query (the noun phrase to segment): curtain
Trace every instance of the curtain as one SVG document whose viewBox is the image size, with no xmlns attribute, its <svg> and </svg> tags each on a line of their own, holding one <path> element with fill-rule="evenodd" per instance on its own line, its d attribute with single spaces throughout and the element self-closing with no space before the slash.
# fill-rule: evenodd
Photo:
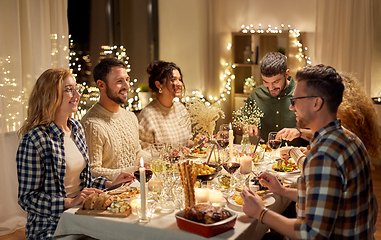
<svg viewBox="0 0 381 240">
<path fill-rule="evenodd" d="M 321 63 L 332 66 L 337 70 L 354 74 L 362 84 L 369 95 L 374 96 L 378 96 L 381 90 L 380 78 L 380 40 L 379 42 L 380 31 L 379 14 L 381 10 L 379 0 L 364 0 L 360 1 L 356 0 L 317 0 L 316 37 L 316 63 Z"/>
<path fill-rule="evenodd" d="M 67 0 L 54 1 L 50 0 L 0 0 L 0 34 L 1 38 L 0 51 L 0 172 L 1 179 L 0 190 L 3 196 L 0 201 L 0 235 L 8 234 L 21 227 L 25 227 L 26 219 L 26 213 L 17 205 L 17 187 L 18 187 L 15 157 L 19 141 L 16 134 L 26 117 L 27 99 L 38 76 L 46 69 L 60 67 L 69 68 L 68 50 Z"/>
</svg>

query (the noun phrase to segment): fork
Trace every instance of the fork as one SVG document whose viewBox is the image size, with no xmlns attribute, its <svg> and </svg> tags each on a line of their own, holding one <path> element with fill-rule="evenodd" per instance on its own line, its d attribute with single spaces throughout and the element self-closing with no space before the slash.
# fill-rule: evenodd
<svg viewBox="0 0 381 240">
<path fill-rule="evenodd" d="M 204 140 L 208 137 L 204 136 L 198 141 L 196 141 L 198 142 L 194 144 L 193 148 L 196 148 L 200 146 L 204 141 Z"/>
</svg>

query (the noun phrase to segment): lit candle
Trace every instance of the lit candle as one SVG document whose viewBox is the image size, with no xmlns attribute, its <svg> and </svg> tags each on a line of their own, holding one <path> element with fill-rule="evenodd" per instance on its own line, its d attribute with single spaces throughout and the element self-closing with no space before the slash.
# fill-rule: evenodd
<svg viewBox="0 0 381 240">
<path fill-rule="evenodd" d="M 196 188 L 195 191 L 195 198 L 198 203 L 206 202 L 209 201 L 209 189 L 205 188 Z"/>
<path fill-rule="evenodd" d="M 139 198 L 135 199 L 133 199 L 130 203 L 131 208 L 134 214 L 138 214 L 137 212 L 141 210 L 141 199 Z"/>
<path fill-rule="evenodd" d="M 139 168 L 140 178 L 140 186 L 141 204 L 141 219 L 144 220 L 146 219 L 146 192 L 145 185 L 146 177 L 145 172 L 144 161 L 142 157 L 141 157 L 140 161 L 141 167 Z"/>
<path fill-rule="evenodd" d="M 229 123 L 230 130 L 229 131 L 229 159 L 232 160 L 233 158 L 233 150 L 234 148 L 233 143 L 233 139 L 234 139 L 232 127 L 231 123 Z"/>
<path fill-rule="evenodd" d="M 240 170 L 241 174 L 247 174 L 251 172 L 252 170 L 252 158 L 249 156 L 243 155 L 245 156 L 240 157 Z"/>
<path fill-rule="evenodd" d="M 216 190 L 212 189 L 214 190 L 210 190 L 209 195 L 209 201 L 211 201 L 213 203 L 221 203 L 219 202 L 223 201 L 223 196 L 221 191 L 220 190 Z"/>
</svg>

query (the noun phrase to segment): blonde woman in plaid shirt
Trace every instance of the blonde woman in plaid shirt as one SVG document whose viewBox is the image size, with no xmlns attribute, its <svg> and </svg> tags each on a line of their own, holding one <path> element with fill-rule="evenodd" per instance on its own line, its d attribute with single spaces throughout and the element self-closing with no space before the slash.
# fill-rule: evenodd
<svg viewBox="0 0 381 240">
<path fill-rule="evenodd" d="M 174 101 L 174 98 L 180 98 L 185 88 L 181 71 L 177 65 L 171 62 L 159 61 L 153 61 L 147 68 L 147 72 L 149 75 L 149 86 L 156 94 L 156 98 L 145 107 L 138 116 L 139 124 L 139 136 L 141 143 L 143 149 L 148 147 L 150 143 L 180 143 L 181 146 L 187 147 L 191 147 L 193 143 L 190 139 L 192 138 L 190 124 L 185 124 L 183 120 L 189 114 L 182 103 Z"/>
<path fill-rule="evenodd" d="M 79 122 L 69 116 L 77 110 L 77 106 L 82 90 L 68 70 L 64 69 L 47 69 L 37 80 L 29 99 L 28 116 L 18 133 L 22 139 L 19 145 L 16 157 L 19 187 L 18 194 L 18 203 L 27 213 L 26 235 L 28 239 L 52 239 L 60 217 L 64 210 L 80 204 L 86 197 L 95 192 L 102 192 L 100 189 L 133 179 L 131 174 L 123 173 L 113 182 L 100 177 L 96 179 L 91 177 L 87 147 L 82 126 Z"/>
<path fill-rule="evenodd" d="M 299 128 L 310 128 L 314 134 L 311 143 L 311 149 L 305 161 L 303 175 L 298 178 L 297 189 L 283 188 L 279 183 L 275 176 L 269 173 L 262 173 L 260 183 L 268 187 L 273 192 L 297 202 L 298 210 L 296 219 L 289 219 L 282 216 L 265 208 L 260 198 L 254 193 L 244 190 L 241 195 L 243 199 L 243 210 L 246 214 L 259 220 L 285 236 L 294 239 L 373 239 L 373 235 L 376 221 L 375 202 L 370 168 L 369 155 L 360 139 L 354 134 L 341 127 L 341 121 L 337 117 L 337 110 L 342 100 L 344 87 L 341 76 L 332 68 L 322 65 L 308 66 L 298 71 L 296 77 L 298 81 L 291 103 L 290 109 L 296 113 L 296 118 Z"/>
</svg>

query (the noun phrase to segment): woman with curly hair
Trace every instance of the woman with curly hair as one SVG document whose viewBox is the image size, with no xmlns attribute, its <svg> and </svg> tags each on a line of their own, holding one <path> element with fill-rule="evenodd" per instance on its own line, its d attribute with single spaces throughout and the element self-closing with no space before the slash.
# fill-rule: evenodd
<svg viewBox="0 0 381 240">
<path fill-rule="evenodd" d="M 358 136 L 364 144 L 370 156 L 372 157 L 371 162 L 375 163 L 379 161 L 380 153 L 380 147 L 381 139 L 379 134 L 378 117 L 377 113 L 373 105 L 371 98 L 369 98 L 355 77 L 349 74 L 343 73 L 341 75 L 345 88 L 343 97 L 343 101 L 339 107 L 337 117 L 341 119 L 343 126 Z"/>
</svg>

